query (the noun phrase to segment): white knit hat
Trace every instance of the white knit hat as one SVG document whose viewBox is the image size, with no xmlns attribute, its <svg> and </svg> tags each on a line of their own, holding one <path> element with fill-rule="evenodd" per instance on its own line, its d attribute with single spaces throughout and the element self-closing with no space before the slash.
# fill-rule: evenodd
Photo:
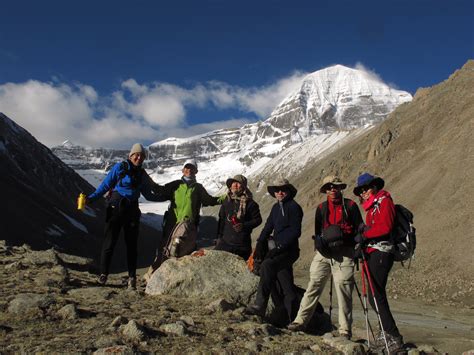
<svg viewBox="0 0 474 355">
<path fill-rule="evenodd" d="M 187 159 L 183 165 L 183 169 L 186 165 L 193 165 L 197 170 L 198 168 L 197 163 L 195 159 L 188 159 L 188 161 Z"/>
<path fill-rule="evenodd" d="M 146 152 L 143 146 L 139 143 L 135 143 L 132 147 L 129 154 L 129 159 L 133 154 L 138 153 L 142 153 L 145 157 L 146 159 Z"/>
</svg>

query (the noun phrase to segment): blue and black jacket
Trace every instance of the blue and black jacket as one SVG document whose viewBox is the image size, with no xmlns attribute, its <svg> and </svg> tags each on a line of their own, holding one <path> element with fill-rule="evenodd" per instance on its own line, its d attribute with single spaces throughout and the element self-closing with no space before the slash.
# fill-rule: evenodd
<svg viewBox="0 0 474 355">
<path fill-rule="evenodd" d="M 114 195 L 118 194 L 121 198 L 125 198 L 131 202 L 138 202 L 141 193 L 147 200 L 154 201 L 161 201 L 158 196 L 152 193 L 152 188 L 156 185 L 144 169 L 140 166 L 135 166 L 128 160 L 120 163 L 116 163 L 95 192 L 89 195 L 87 199 L 92 202 L 98 199 L 112 189 Z"/>
</svg>

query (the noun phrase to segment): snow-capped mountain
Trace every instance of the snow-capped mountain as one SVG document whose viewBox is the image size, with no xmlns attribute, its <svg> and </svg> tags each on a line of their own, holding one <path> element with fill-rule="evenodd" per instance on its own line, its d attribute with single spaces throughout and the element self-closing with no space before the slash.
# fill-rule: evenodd
<svg viewBox="0 0 474 355">
<path fill-rule="evenodd" d="M 367 128 L 383 119 L 399 105 L 413 99 L 409 93 L 391 88 L 369 73 L 340 65 L 336 65 L 307 75 L 297 90 L 291 93 L 277 106 L 266 120 L 232 129 L 223 129 L 188 138 L 169 138 L 152 144 L 148 147 L 149 155 L 145 165 L 156 180 L 161 183 L 180 176 L 181 164 L 191 156 L 199 161 L 199 180 L 216 192 L 224 183 L 226 178 L 237 173 L 251 174 L 287 148 L 299 145 L 311 138 L 316 147 L 309 155 L 313 157 L 348 135 L 351 130 Z M 68 141 L 61 146 L 52 148 L 53 152 L 76 170 L 93 169 L 105 169 L 113 163 L 124 159 L 128 152 L 124 150 L 94 149 L 72 146 Z"/>
</svg>

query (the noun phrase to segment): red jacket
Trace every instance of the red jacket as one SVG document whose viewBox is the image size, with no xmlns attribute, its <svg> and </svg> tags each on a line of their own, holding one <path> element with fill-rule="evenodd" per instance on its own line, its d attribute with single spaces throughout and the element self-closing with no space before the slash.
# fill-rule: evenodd
<svg viewBox="0 0 474 355">
<path fill-rule="evenodd" d="M 364 210 L 366 211 L 366 222 L 367 228 L 362 235 L 369 239 L 373 239 L 388 240 L 391 231 L 394 223 L 395 213 L 395 207 L 391 197 L 390 193 L 384 190 L 380 190 L 374 197 L 373 194 L 369 200 L 363 203 Z M 369 253 L 376 250 L 370 247 L 366 249 Z"/>
</svg>

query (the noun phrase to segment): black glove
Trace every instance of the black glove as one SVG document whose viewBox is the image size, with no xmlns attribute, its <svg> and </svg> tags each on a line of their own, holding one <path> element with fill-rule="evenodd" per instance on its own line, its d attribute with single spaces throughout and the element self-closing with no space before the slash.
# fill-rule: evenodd
<svg viewBox="0 0 474 355">
<path fill-rule="evenodd" d="M 267 242 L 258 241 L 256 245 L 254 257 L 255 260 L 263 260 L 265 257 L 266 251 L 265 244 L 263 244 Z"/>
<path fill-rule="evenodd" d="M 354 253 L 354 259 L 362 259 L 363 249 L 363 247 L 359 243 L 355 246 Z"/>
<path fill-rule="evenodd" d="M 269 251 L 266 256 L 265 258 L 270 258 L 270 259 L 276 256 L 282 252 L 282 250 L 280 246 L 278 246 L 270 250 Z"/>
<path fill-rule="evenodd" d="M 354 240 L 356 243 L 357 244 L 364 245 L 366 243 L 367 239 L 362 233 L 358 233 L 354 238 Z"/>
<path fill-rule="evenodd" d="M 361 223 L 358 227 L 357 232 L 362 233 L 369 229 L 364 223 Z"/>
</svg>

